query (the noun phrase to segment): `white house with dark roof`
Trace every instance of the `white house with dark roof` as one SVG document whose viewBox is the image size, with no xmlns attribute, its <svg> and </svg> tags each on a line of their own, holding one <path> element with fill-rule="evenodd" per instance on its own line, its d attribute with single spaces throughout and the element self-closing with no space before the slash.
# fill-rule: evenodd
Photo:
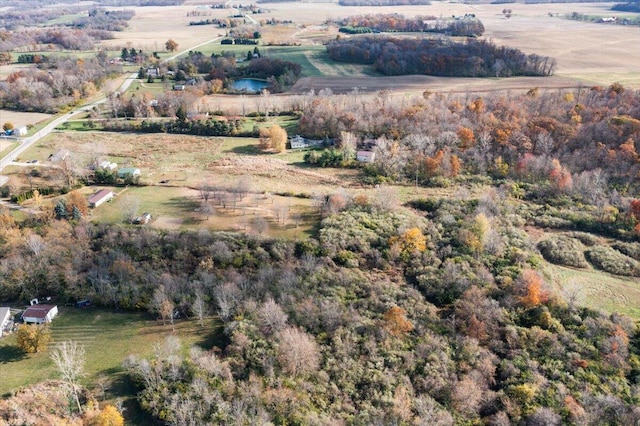
<svg viewBox="0 0 640 426">
<path fill-rule="evenodd" d="M 2 337 L 3 333 L 3 332 L 10 322 L 11 321 L 11 317 L 10 308 L 8 307 L 0 307 L 0 337 Z"/>
<path fill-rule="evenodd" d="M 28 323 L 40 324 L 49 323 L 57 316 L 58 312 L 58 307 L 55 305 L 35 304 L 26 309 L 22 314 L 22 318 L 23 322 Z"/>
<path fill-rule="evenodd" d="M 88 203 L 90 207 L 95 208 L 104 203 L 105 202 L 109 201 L 114 197 L 114 193 L 111 190 L 103 189 L 91 195 L 88 199 Z"/>
</svg>

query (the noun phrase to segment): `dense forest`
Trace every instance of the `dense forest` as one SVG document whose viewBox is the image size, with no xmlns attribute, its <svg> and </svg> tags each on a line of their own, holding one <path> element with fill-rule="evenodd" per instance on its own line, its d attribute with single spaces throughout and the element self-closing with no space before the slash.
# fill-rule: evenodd
<svg viewBox="0 0 640 426">
<path fill-rule="evenodd" d="M 72 57 L 49 55 L 36 67 L 23 69 L 10 73 L 5 80 L 0 81 L 0 108 L 12 109 L 23 111 L 48 112 L 56 112 L 64 107 L 96 93 L 108 76 L 120 71 L 119 65 L 110 63 L 106 55 L 102 52 L 95 56 L 80 59 Z"/>
<path fill-rule="evenodd" d="M 635 0 L 637 1 L 633 1 L 626 3 L 622 3 L 614 5 L 611 9 L 611 10 L 618 11 L 633 12 L 640 13 L 640 1 Z"/>
<path fill-rule="evenodd" d="M 527 55 L 517 49 L 494 45 L 491 41 L 470 39 L 464 42 L 459 42 L 444 38 L 432 39 L 403 39 L 399 38 L 362 36 L 331 41 L 325 46 L 330 58 L 335 61 L 365 64 L 372 64 L 375 70 L 385 75 L 398 75 L 417 74 L 441 76 L 471 77 L 506 76 L 547 76 L 553 74 L 556 63 L 554 59 L 533 54 Z"/>
</svg>

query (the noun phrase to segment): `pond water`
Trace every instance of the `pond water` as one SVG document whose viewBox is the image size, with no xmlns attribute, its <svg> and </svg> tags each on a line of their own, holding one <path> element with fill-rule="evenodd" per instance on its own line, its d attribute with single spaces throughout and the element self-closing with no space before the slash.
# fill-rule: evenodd
<svg viewBox="0 0 640 426">
<path fill-rule="evenodd" d="M 252 79 L 248 78 L 242 78 L 244 79 L 239 79 L 233 82 L 231 86 L 233 90 L 240 91 L 245 91 L 251 93 L 258 93 L 268 86 L 267 82 L 263 80 Z"/>
</svg>

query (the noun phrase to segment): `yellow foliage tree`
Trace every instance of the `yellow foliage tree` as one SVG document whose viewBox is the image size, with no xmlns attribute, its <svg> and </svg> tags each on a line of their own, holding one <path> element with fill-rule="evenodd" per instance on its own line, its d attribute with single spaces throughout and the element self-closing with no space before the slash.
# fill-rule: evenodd
<svg viewBox="0 0 640 426">
<path fill-rule="evenodd" d="M 19 327 L 16 333 L 16 339 L 18 347 L 25 353 L 37 353 L 46 348 L 50 340 L 50 332 L 48 326 L 44 325 L 22 324 Z"/>
<path fill-rule="evenodd" d="M 426 250 L 427 239 L 420 229 L 416 227 L 406 230 L 401 236 L 394 236 L 389 239 L 390 246 L 397 245 L 400 247 L 401 252 L 406 253 L 422 252 Z"/>
<path fill-rule="evenodd" d="M 95 418 L 91 421 L 90 426 L 124 426 L 124 421 L 123 417 L 119 411 L 112 405 L 106 405 Z"/>
<path fill-rule="evenodd" d="M 269 151 L 282 152 L 286 150 L 286 144 L 288 136 L 286 131 L 280 125 L 274 125 L 268 128 L 261 128 L 259 132 L 260 141 L 259 148 L 264 151 Z"/>
</svg>

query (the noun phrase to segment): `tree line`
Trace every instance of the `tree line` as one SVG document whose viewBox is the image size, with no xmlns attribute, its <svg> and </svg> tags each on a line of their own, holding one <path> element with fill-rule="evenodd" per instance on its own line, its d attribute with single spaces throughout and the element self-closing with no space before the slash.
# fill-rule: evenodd
<svg viewBox="0 0 640 426">
<path fill-rule="evenodd" d="M 344 28 L 369 29 L 369 31 L 390 32 L 429 32 L 440 33 L 455 36 L 477 37 L 482 35 L 485 30 L 482 22 L 473 15 L 466 15 L 456 18 L 439 18 L 435 16 L 423 16 L 419 15 L 412 18 L 407 18 L 400 14 L 395 13 L 393 14 L 369 14 L 346 17 L 337 20 L 334 22 Z M 363 33 L 362 30 L 356 33 Z"/>
<path fill-rule="evenodd" d="M 494 45 L 491 41 L 470 39 L 463 42 L 458 42 L 448 39 L 403 39 L 387 37 L 374 37 L 369 36 L 334 40 L 325 45 L 331 60 L 374 65 L 375 70 L 385 75 L 398 75 L 417 74 L 443 76 L 474 77 L 505 76 L 551 76 L 555 70 L 556 60 L 534 54 L 528 55 L 517 49 Z"/>
</svg>

